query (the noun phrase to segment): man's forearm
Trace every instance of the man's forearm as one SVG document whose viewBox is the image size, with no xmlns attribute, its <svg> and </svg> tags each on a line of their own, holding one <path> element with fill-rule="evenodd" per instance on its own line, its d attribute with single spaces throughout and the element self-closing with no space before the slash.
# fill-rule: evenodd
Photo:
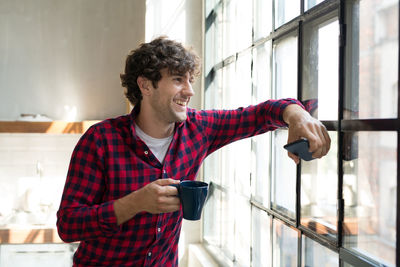
<svg viewBox="0 0 400 267">
<path fill-rule="evenodd" d="M 135 199 L 137 192 L 133 192 L 121 198 L 116 200 L 114 203 L 114 209 L 115 215 L 117 219 L 117 224 L 120 225 L 134 217 L 138 212 L 140 212 L 137 207 L 136 208 L 134 204 L 136 203 Z"/>
</svg>

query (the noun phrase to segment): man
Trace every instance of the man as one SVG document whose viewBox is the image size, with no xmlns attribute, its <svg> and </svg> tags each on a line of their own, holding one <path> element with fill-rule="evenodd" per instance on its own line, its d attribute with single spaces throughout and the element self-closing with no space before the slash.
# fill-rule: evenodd
<svg viewBox="0 0 400 267">
<path fill-rule="evenodd" d="M 199 59 L 192 50 L 184 48 L 180 43 L 162 37 L 142 45 L 127 56 L 125 73 L 121 75 L 122 84 L 126 89 L 126 96 L 135 107 L 131 114 L 104 121 L 93 126 L 82 136 L 73 153 L 58 216 L 57 225 L 60 237 L 67 242 L 80 241 L 79 247 L 74 256 L 74 266 L 178 266 L 177 250 L 182 218 L 181 210 L 176 188 L 168 185 L 177 183 L 181 180 L 194 180 L 204 158 L 214 151 L 234 141 L 259 134 L 282 127 L 289 126 L 288 142 L 294 141 L 302 137 L 308 138 L 314 158 L 320 158 L 328 152 L 330 145 L 330 139 L 324 126 L 306 112 L 298 101 L 292 99 L 268 101 L 255 106 L 230 110 L 197 111 L 187 107 L 190 99 L 194 94 L 192 83 L 199 72 Z M 297 164 L 300 160 L 294 154 L 289 155 Z"/>
</svg>

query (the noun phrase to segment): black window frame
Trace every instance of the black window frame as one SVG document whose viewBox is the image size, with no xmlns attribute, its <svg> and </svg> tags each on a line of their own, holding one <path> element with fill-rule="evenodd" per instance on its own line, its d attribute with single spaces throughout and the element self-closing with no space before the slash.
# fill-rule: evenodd
<svg viewBox="0 0 400 267">
<path fill-rule="evenodd" d="M 340 33 L 338 39 L 339 58 L 338 83 L 339 99 L 337 120 L 321 121 L 329 131 L 336 131 L 338 135 L 338 188 L 337 199 L 338 203 L 337 218 L 337 242 L 328 239 L 304 226 L 300 223 L 301 204 L 300 200 L 301 184 L 301 163 L 296 168 L 296 217 L 295 221 L 271 207 L 267 208 L 253 199 L 249 200 L 252 207 L 265 211 L 271 218 L 271 229 L 273 219 L 277 219 L 300 233 L 298 240 L 298 267 L 302 261 L 302 235 L 303 235 L 338 253 L 339 266 L 343 266 L 345 262 L 357 266 L 384 266 L 381 263 L 343 247 L 344 200 L 343 195 L 343 137 L 346 132 L 361 131 L 392 131 L 397 132 L 397 192 L 396 215 L 396 265 L 400 267 L 400 148 L 400 86 L 398 81 L 397 86 L 398 97 L 397 102 L 397 118 L 385 119 L 345 119 L 343 114 L 346 82 L 346 63 L 346 36 L 347 32 L 346 15 L 346 0 L 327 0 L 320 3 L 306 11 L 304 9 L 304 0 L 301 0 L 301 8 L 299 16 L 275 29 L 274 8 L 276 0 L 271 0 L 272 16 L 272 32 L 267 36 L 254 41 L 254 24 L 253 28 L 253 41 L 251 47 L 222 59 L 221 63 L 217 62 L 205 76 L 204 81 L 206 91 L 214 79 L 216 71 L 236 61 L 241 53 L 248 53 L 248 49 L 253 49 L 270 41 L 272 46 L 274 42 L 281 39 L 295 31 L 297 31 L 298 43 L 297 93 L 301 101 L 302 91 L 302 58 L 303 30 L 304 24 L 311 22 L 321 17 L 337 12 Z M 217 18 L 215 8 L 226 0 L 219 0 L 209 14 L 205 14 L 205 32 Z M 400 74 L 400 45 L 398 45 L 398 72 L 397 77 L 399 82 Z M 224 188 L 218 185 L 214 185 L 217 190 L 224 191 Z M 400 27 L 398 27 L 398 39 L 400 36 Z M 400 4 L 398 4 L 399 13 L 400 14 Z M 207 241 L 203 241 L 207 247 Z M 400 25 L 400 16 L 398 22 Z"/>
</svg>

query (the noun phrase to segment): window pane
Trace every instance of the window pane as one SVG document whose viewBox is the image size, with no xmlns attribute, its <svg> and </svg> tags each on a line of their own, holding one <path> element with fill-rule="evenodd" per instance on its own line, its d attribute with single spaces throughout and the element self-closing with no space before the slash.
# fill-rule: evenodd
<svg viewBox="0 0 400 267">
<path fill-rule="evenodd" d="M 251 168 L 251 139 L 247 138 L 233 143 L 227 146 L 230 148 L 226 151 L 230 151 L 226 155 L 226 167 L 227 165 L 226 173 L 229 176 L 225 176 L 226 180 L 230 179 L 233 180 L 235 187 L 235 192 L 245 196 L 249 199 L 251 192 L 250 182 Z"/>
<path fill-rule="evenodd" d="M 235 259 L 239 267 L 240 266 L 250 266 L 250 259 L 251 225 L 251 208 L 250 203 L 248 198 L 240 197 L 242 196 L 235 195 Z"/>
<path fill-rule="evenodd" d="M 307 108 L 313 116 L 321 120 L 338 120 L 338 42 L 339 30 L 337 18 L 326 21 L 319 21 L 305 25 L 304 29 L 303 62 L 303 100 Z"/>
<path fill-rule="evenodd" d="M 235 223 L 235 202 L 232 194 L 225 192 L 221 192 L 221 196 L 222 200 L 221 207 L 222 212 L 221 221 L 221 229 L 222 227 L 221 236 L 221 246 L 222 250 L 227 257 L 233 260 L 234 254 L 235 242 L 234 238 L 235 228 L 234 229 Z"/>
<path fill-rule="evenodd" d="M 223 108 L 226 109 L 236 109 L 238 106 L 238 102 L 240 98 L 237 97 L 237 96 L 239 92 L 243 92 L 243 90 L 238 91 L 239 87 L 238 89 L 236 86 L 236 82 L 235 63 L 233 63 L 226 65 L 223 69 L 223 83 L 222 90 Z"/>
<path fill-rule="evenodd" d="M 252 209 L 252 266 L 267 267 L 271 266 L 272 262 L 271 239 L 271 219 L 267 213 L 253 206 Z"/>
<path fill-rule="evenodd" d="M 339 266 L 339 258 L 338 254 L 307 237 L 303 235 L 302 242 L 302 266 L 307 267 L 307 266 L 330 267 L 335 267 Z"/>
<path fill-rule="evenodd" d="M 235 22 L 236 10 L 236 0 L 226 0 L 228 1 L 224 1 L 223 8 L 224 20 L 223 29 L 224 27 L 223 34 L 223 57 L 224 59 L 234 54 L 236 51 L 235 33 L 237 29 L 236 28 Z"/>
<path fill-rule="evenodd" d="M 271 51 L 272 49 L 270 40 L 268 42 L 256 47 L 253 51 L 253 75 L 252 79 L 253 91 L 253 104 L 257 104 L 261 102 L 266 100 L 271 99 Z"/>
<path fill-rule="evenodd" d="M 267 133 L 254 137 L 253 136 L 252 151 L 252 161 L 254 165 L 252 168 L 253 169 L 252 182 L 252 192 L 254 200 L 260 203 L 265 207 L 269 208 L 270 193 L 269 186 L 270 174 L 271 146 L 270 141 L 271 133 Z M 255 176 L 255 182 L 253 179 Z"/>
<path fill-rule="evenodd" d="M 221 157 L 221 151 L 217 150 L 207 157 L 205 161 L 204 162 L 204 181 L 208 183 L 212 182 L 220 185 L 221 183 L 221 178 L 222 174 L 221 163 L 222 162 Z"/>
<path fill-rule="evenodd" d="M 225 0 L 223 5 L 224 7 L 224 42 L 223 55 L 224 59 L 232 55 L 239 51 L 251 46 L 252 40 L 252 1 L 229 0 Z"/>
<path fill-rule="evenodd" d="M 323 235 L 336 239 L 337 237 L 337 184 L 338 177 L 337 172 L 337 132 L 329 132 L 331 140 L 331 149 L 327 155 L 323 158 L 311 161 L 301 161 L 301 224 L 311 229 L 317 233 Z"/>
<path fill-rule="evenodd" d="M 272 29 L 272 0 L 254 0 L 254 41 L 267 36 L 271 33 Z M 247 1 L 242 1 L 245 2 Z"/>
<path fill-rule="evenodd" d="M 236 27 L 235 31 L 235 35 L 236 51 L 240 51 L 245 49 L 251 46 L 252 42 L 253 20 L 252 15 L 253 9 L 252 5 L 252 1 L 248 1 L 236 0 L 237 2 L 235 20 Z"/>
<path fill-rule="evenodd" d="M 288 157 L 287 152 L 283 147 L 287 142 L 287 131 L 281 130 L 276 130 L 273 134 L 274 152 L 273 156 L 272 189 L 272 197 L 271 202 L 273 208 L 279 210 L 285 214 L 295 220 L 296 191 L 296 164 Z"/>
<path fill-rule="evenodd" d="M 311 8 L 324 1 L 325 0 L 306 0 L 304 1 L 305 9 L 306 10 L 307 10 Z"/>
<path fill-rule="evenodd" d="M 297 36 L 290 36 L 274 44 L 274 61 L 273 59 L 274 67 L 274 86 L 276 98 L 285 98 L 289 97 L 293 98 L 297 98 Z"/>
<path fill-rule="evenodd" d="M 221 226 L 222 220 L 221 213 L 222 215 L 221 200 L 221 191 L 215 188 L 214 188 L 212 192 L 208 197 L 208 199 L 204 207 L 204 211 L 203 215 L 205 219 L 203 220 L 204 228 L 204 239 L 210 244 L 217 247 L 221 246 Z"/>
<path fill-rule="evenodd" d="M 348 66 L 346 71 L 347 79 L 345 101 L 345 118 L 359 118 L 363 119 L 374 118 L 392 118 L 397 117 L 398 95 L 398 22 L 399 21 L 398 10 L 399 0 L 389 0 L 385 1 L 371 0 L 366 0 L 362 1 L 350 1 L 346 2 L 348 6 L 347 12 L 348 16 L 348 34 L 347 39 L 349 43 L 347 54 L 351 56 L 351 66 Z"/>
<path fill-rule="evenodd" d="M 245 107 L 252 104 L 251 102 L 252 86 L 251 68 L 252 60 L 252 52 L 248 52 L 238 56 L 236 63 L 236 68 L 234 76 L 235 76 L 234 87 L 226 88 L 226 93 L 229 103 L 231 103 L 232 108 Z"/>
<path fill-rule="evenodd" d="M 271 133 L 267 133 L 252 138 L 253 141 L 252 146 L 253 177 L 255 177 L 255 182 L 252 183 L 253 194 L 253 198 L 264 205 L 265 207 L 269 207 L 269 203 L 270 197 L 269 198 L 270 159 L 271 147 L 270 143 Z M 252 103 L 255 104 L 265 101 L 271 98 L 271 69 L 270 65 L 271 61 L 271 52 L 272 48 L 270 40 L 265 43 L 256 47 L 253 51 L 253 88 Z"/>
<path fill-rule="evenodd" d="M 273 266 L 297 266 L 298 248 L 298 232 L 287 226 L 278 220 L 273 220 L 274 228 L 274 240 L 273 251 L 274 255 L 273 260 Z"/>
<path fill-rule="evenodd" d="M 345 159 L 343 163 L 344 177 L 343 193 L 345 202 L 344 237 L 344 246 L 385 264 L 395 266 L 396 248 L 396 230 L 397 164 L 397 132 L 359 132 L 357 133 L 346 133 L 344 140 L 345 142 L 344 147 L 349 149 L 344 151 Z"/>
<path fill-rule="evenodd" d="M 213 80 L 211 84 L 205 90 L 205 108 L 208 109 L 215 109 L 222 108 L 222 69 L 217 69 L 219 70 L 215 71 L 215 75 Z"/>
<path fill-rule="evenodd" d="M 288 22 L 300 14 L 300 1 L 286 0 L 275 0 L 275 28 L 277 28 L 284 24 L 284 23 Z"/>
<path fill-rule="evenodd" d="M 222 22 L 222 9 L 219 5 L 215 10 L 215 21 L 210 26 L 205 33 L 205 49 L 207 52 L 204 57 L 205 61 L 205 69 L 204 71 L 205 75 L 208 75 L 213 66 L 218 63 L 222 61 Z"/>
</svg>

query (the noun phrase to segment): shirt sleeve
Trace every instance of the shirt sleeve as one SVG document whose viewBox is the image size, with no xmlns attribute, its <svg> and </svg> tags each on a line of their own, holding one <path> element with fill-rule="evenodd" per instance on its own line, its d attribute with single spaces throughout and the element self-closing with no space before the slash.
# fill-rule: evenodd
<svg viewBox="0 0 400 267">
<path fill-rule="evenodd" d="M 233 110 L 213 110 L 203 111 L 203 125 L 205 128 L 205 132 L 209 139 L 210 144 L 208 154 L 232 142 L 245 138 L 253 136 L 287 126 L 283 119 L 283 112 L 286 107 L 291 104 L 296 104 L 304 108 L 304 107 L 298 100 L 287 98 L 289 99 L 269 100 L 262 103 L 244 108 L 240 108 Z"/>
<path fill-rule="evenodd" d="M 104 153 L 101 145 L 102 141 L 99 133 L 92 127 L 82 136 L 75 148 L 72 155 L 65 185 L 59 209 L 57 213 L 57 227 L 60 238 L 66 242 L 70 242 L 87 240 L 103 236 L 108 236 L 119 231 L 120 227 L 118 226 L 113 206 L 113 201 L 106 202 L 102 202 L 103 195 L 105 188 L 104 166 L 103 162 Z"/>
</svg>

